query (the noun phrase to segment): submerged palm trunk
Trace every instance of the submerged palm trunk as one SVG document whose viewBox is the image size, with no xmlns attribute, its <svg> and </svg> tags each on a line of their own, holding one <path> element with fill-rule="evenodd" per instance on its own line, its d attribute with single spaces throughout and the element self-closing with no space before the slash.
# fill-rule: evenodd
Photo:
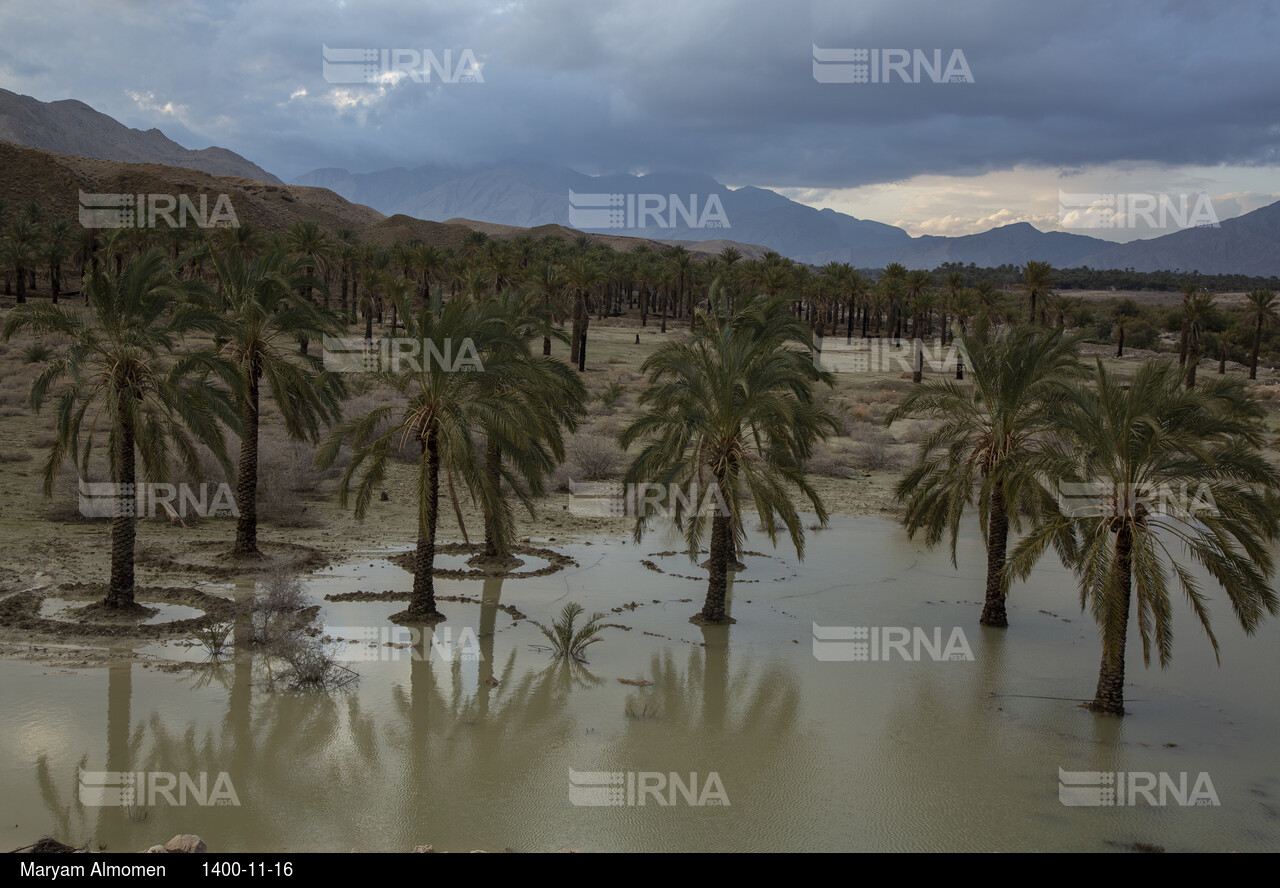
<svg viewBox="0 0 1280 888">
<path fill-rule="evenodd" d="M 1108 607 L 1107 625 L 1116 627 L 1115 644 L 1109 642 L 1105 630 L 1103 637 L 1103 653 L 1095 698 L 1088 708 L 1094 712 L 1106 714 L 1124 715 L 1123 692 L 1125 661 L 1125 650 L 1131 595 L 1131 571 L 1130 556 L 1132 543 L 1131 532 L 1128 527 L 1122 527 L 1116 536 L 1113 578 L 1116 588 L 1112 590 Z"/>
<path fill-rule="evenodd" d="M 497 515 L 491 514 L 486 510 L 484 516 L 485 545 L 483 554 L 486 559 L 499 559 L 509 554 L 499 548 L 498 541 Z M 486 469 L 493 479 L 496 488 L 500 483 L 502 454 L 500 447 L 496 439 L 491 438 L 486 445 Z"/>
<path fill-rule="evenodd" d="M 136 533 L 136 513 L 134 433 L 126 421 L 122 424 L 119 485 L 120 492 L 116 499 L 112 518 L 111 569 L 109 586 L 104 604 L 110 607 L 132 607 L 134 603 L 134 556 Z"/>
<path fill-rule="evenodd" d="M 443 618 L 436 607 L 433 578 L 439 498 L 440 458 L 437 431 L 434 426 L 428 431 L 424 445 L 424 456 L 427 462 L 429 480 L 425 522 L 420 522 L 414 562 L 414 579 L 412 596 L 409 607 L 402 615 L 411 619 L 435 621 Z"/>
<path fill-rule="evenodd" d="M 730 516 L 717 514 L 713 518 L 710 556 L 708 589 L 703 609 L 699 615 L 704 622 L 719 623 L 727 621 L 725 606 L 727 587 L 727 572 L 729 559 L 733 555 L 734 545 L 732 525 Z"/>
<path fill-rule="evenodd" d="M 987 572 L 985 602 L 979 624 L 1002 628 L 1008 626 L 1004 585 L 1008 528 L 1008 519 L 1001 482 L 997 482 L 992 494 L 988 530 L 987 553 Z"/>
<path fill-rule="evenodd" d="M 261 556 L 257 544 L 257 533 L 256 498 L 258 462 L 259 402 L 259 388 L 261 371 L 256 362 L 250 369 L 248 391 L 242 413 L 244 432 L 241 444 L 238 472 L 236 502 L 239 513 L 237 520 L 236 537 L 233 554 L 237 556 Z"/>
</svg>

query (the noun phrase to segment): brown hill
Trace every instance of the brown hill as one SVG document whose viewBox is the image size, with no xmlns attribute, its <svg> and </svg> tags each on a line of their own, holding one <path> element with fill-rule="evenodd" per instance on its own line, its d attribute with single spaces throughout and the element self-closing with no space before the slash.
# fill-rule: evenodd
<svg viewBox="0 0 1280 888">
<path fill-rule="evenodd" d="M 581 236 L 626 253 L 643 244 L 658 252 L 674 242 L 583 232 L 553 224 L 525 228 L 461 219 L 440 223 L 397 214 L 388 218 L 370 207 L 350 202 L 326 188 L 271 184 L 240 177 L 216 176 L 197 170 L 156 164 L 134 164 L 65 155 L 0 141 L 0 201 L 12 209 L 29 202 L 40 203 L 48 217 L 78 222 L 81 192 L 92 194 L 206 195 L 211 212 L 222 194 L 226 194 L 237 221 L 251 223 L 268 232 L 283 232 L 301 220 L 312 220 L 331 233 L 345 228 L 353 230 L 362 242 L 384 246 L 413 240 L 439 247 L 460 247 L 473 230 L 504 240 L 527 234 L 537 240 L 553 235 L 571 241 Z M 697 244 L 683 242 L 700 259 L 708 254 Z M 744 253 L 761 248 L 738 244 Z M 713 242 L 718 248 L 730 242 Z"/>
<path fill-rule="evenodd" d="M 660 251 L 670 246 L 683 246 L 698 258 L 708 258 L 729 246 L 735 247 L 747 258 L 757 258 L 769 252 L 769 248 L 752 244 L 745 244 L 722 239 L 710 241 L 660 240 L 586 232 L 557 224 L 546 224 L 530 228 L 454 217 L 443 223 L 430 223 L 464 228 L 474 231 L 480 231 L 499 239 L 511 239 L 526 233 L 537 240 L 550 236 L 557 236 L 571 242 L 584 235 L 592 242 L 605 244 L 620 252 L 628 252 L 643 244 L 655 251 Z M 410 218 L 396 215 L 393 219 Z"/>
<path fill-rule="evenodd" d="M 242 177 L 278 185 L 282 181 L 240 155 L 218 146 L 192 151 L 169 139 L 158 129 L 143 131 L 128 127 L 82 102 L 74 100 L 45 102 L 0 88 L 0 140 L 28 147 L 89 158 L 131 163 L 154 163 L 200 170 L 213 175 Z"/>
<path fill-rule="evenodd" d="M 349 202 L 327 189 L 270 184 L 239 177 L 218 177 L 198 170 L 155 164 L 134 164 L 63 155 L 0 141 L 0 199 L 12 206 L 31 201 L 40 203 L 51 217 L 73 220 L 78 219 L 79 193 L 120 194 L 208 195 L 210 210 L 220 194 L 227 194 L 238 222 L 251 222 L 267 231 L 283 231 L 301 219 L 311 219 L 330 231 L 346 227 L 359 231 L 379 222 L 385 217 L 371 208 Z"/>
</svg>

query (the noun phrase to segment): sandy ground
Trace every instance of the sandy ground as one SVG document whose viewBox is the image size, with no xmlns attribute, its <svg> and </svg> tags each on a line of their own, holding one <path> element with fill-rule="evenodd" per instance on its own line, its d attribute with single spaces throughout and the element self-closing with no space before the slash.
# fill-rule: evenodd
<svg viewBox="0 0 1280 888">
<path fill-rule="evenodd" d="M 26 406 L 27 390 L 40 365 L 26 361 L 32 338 L 20 336 L 0 346 L 0 535 L 6 554 L 0 573 L 0 657 L 37 659 L 62 665 L 93 665 L 132 655 L 129 649 L 161 635 L 190 634 L 192 621 L 164 626 L 113 625 L 94 612 L 78 615 L 72 624 L 39 617 L 40 601 L 45 596 L 89 602 L 102 597 L 109 571 L 110 521 L 79 516 L 74 472 L 64 466 L 51 499 L 41 495 L 42 466 L 53 434 L 49 409 L 37 414 Z M 260 544 L 268 559 L 258 565 L 227 558 L 234 536 L 234 518 L 188 518 L 185 527 L 154 517 L 138 523 L 136 575 L 139 601 L 181 603 L 219 615 L 224 599 L 200 591 L 202 583 L 235 584 L 246 590 L 260 572 L 282 565 L 303 573 L 352 559 L 358 552 L 413 543 L 415 522 L 411 463 L 393 460 L 385 487 L 386 500 L 376 498 L 363 523 L 338 505 L 335 469 L 321 475 L 311 465 L 312 447 L 284 442 L 270 406 L 264 409 L 262 493 Z M 811 479 L 831 514 L 898 516 L 891 489 L 928 428 L 924 422 L 906 421 L 885 430 L 882 419 L 910 386 L 910 374 L 895 368 L 890 372 L 841 372 L 828 400 L 844 423 L 844 433 L 823 447 L 810 465 Z M 591 395 L 588 418 L 579 434 L 589 453 L 616 447 L 613 438 L 636 412 L 643 360 L 660 341 L 683 335 L 684 322 L 668 321 L 668 334 L 660 334 L 655 320 L 645 327 L 612 319 L 610 324 L 591 327 L 586 378 Z M 557 542 L 630 532 L 629 520 L 573 514 L 564 481 L 580 473 L 571 441 L 569 464 L 558 473 L 554 491 L 538 503 L 536 515 L 518 512 L 518 536 L 531 545 L 555 549 Z M 463 543 L 464 535 L 443 490 L 439 541 Z M 460 506 L 467 535 L 473 543 L 484 536 L 478 511 L 464 498 Z M 348 410 L 371 406 L 383 393 L 369 390 L 356 395 Z M 612 477 L 620 477 L 627 456 L 614 452 Z M 622 393 L 606 406 L 601 396 L 615 382 Z M 1263 395 L 1280 397 L 1280 385 L 1270 378 Z M 1135 353 L 1114 364 L 1132 366 L 1148 354 Z"/>
</svg>

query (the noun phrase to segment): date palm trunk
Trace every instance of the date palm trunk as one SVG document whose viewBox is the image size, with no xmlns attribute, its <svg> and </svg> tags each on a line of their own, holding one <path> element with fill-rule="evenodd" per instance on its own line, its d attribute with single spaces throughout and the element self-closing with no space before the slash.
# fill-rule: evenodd
<svg viewBox="0 0 1280 888">
<path fill-rule="evenodd" d="M 987 572 L 984 607 L 980 619 L 980 624 L 1004 629 L 1008 625 L 1005 596 L 1005 573 L 1008 531 L 1008 519 L 1002 484 L 997 481 L 992 492 L 990 512 L 988 523 L 987 558 Z"/>
<path fill-rule="evenodd" d="M 420 521 L 414 561 L 414 578 L 412 596 L 408 609 L 397 616 L 418 621 L 436 621 L 445 618 L 438 611 L 435 598 L 433 577 L 437 527 L 440 484 L 440 456 L 437 430 L 434 425 L 427 432 L 423 447 L 423 458 L 427 461 L 428 487 L 425 521 Z"/>
<path fill-rule="evenodd" d="M 1090 710 L 1101 714 L 1124 715 L 1123 692 L 1125 661 L 1125 652 L 1131 595 L 1131 532 L 1128 527 L 1122 527 L 1116 535 L 1112 582 L 1115 587 L 1111 592 L 1107 625 L 1115 629 L 1114 642 L 1108 640 L 1112 637 L 1107 631 L 1103 635 L 1103 653 L 1095 698 L 1089 706 Z"/>
<path fill-rule="evenodd" d="M 137 498 L 136 494 L 135 441 L 133 429 L 128 422 L 122 422 L 120 464 L 120 472 L 117 482 L 119 489 L 115 501 L 112 519 L 111 566 L 108 591 L 104 602 L 108 607 L 125 608 L 134 606 L 135 579 L 134 574 Z"/>
<path fill-rule="evenodd" d="M 261 370 L 256 361 L 250 369 L 248 390 L 242 413 L 244 429 L 239 457 L 236 502 L 239 513 L 237 520 L 236 537 L 233 555 L 241 557 L 262 555 L 257 546 L 257 528 L 256 497 L 258 474 L 259 397 Z"/>
<path fill-rule="evenodd" d="M 700 614 L 701 621 L 711 623 L 722 623 L 728 620 L 725 610 L 729 558 L 733 553 L 734 545 L 731 518 L 727 515 L 716 514 L 712 521 L 712 529 L 708 587 L 703 609 Z"/>
</svg>

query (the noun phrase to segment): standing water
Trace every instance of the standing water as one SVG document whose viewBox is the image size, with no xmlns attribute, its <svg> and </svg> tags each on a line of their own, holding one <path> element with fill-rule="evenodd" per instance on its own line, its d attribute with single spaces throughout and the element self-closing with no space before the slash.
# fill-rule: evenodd
<svg viewBox="0 0 1280 888">
<path fill-rule="evenodd" d="M 341 644 L 360 681 L 333 691 L 272 691 L 262 680 L 263 664 L 246 648 L 221 666 L 166 671 L 134 660 L 104 670 L 58 671 L 24 662 L 0 662 L 3 760 L 0 782 L 14 848 L 44 835 L 136 851 L 175 833 L 198 833 L 213 851 L 405 850 L 428 843 L 440 850 L 1108 850 L 1145 842 L 1174 850 L 1280 850 L 1280 765 L 1274 753 L 1280 707 L 1258 678 L 1280 672 L 1280 625 L 1273 619 L 1253 638 L 1244 637 L 1220 594 L 1210 604 L 1223 650 L 1221 667 L 1185 608 L 1178 614 L 1173 665 L 1143 669 L 1136 628 L 1131 636 L 1125 719 L 1093 716 L 1078 705 L 1092 696 L 1100 655 L 1097 628 L 1080 610 L 1072 576 L 1049 558 L 1011 594 L 1008 630 L 979 627 L 984 556 L 971 527 L 956 571 L 943 548 L 929 552 L 882 518 L 843 518 L 810 537 L 806 562 L 754 535 L 730 592 L 731 627 L 700 628 L 687 621 L 701 606 L 706 574 L 658 536 L 637 546 L 624 536 L 558 546 L 578 564 L 548 575 L 504 580 L 437 580 L 437 595 L 464 595 L 476 601 L 442 601 L 435 646 L 402 647 L 386 620 L 404 601 L 327 602 L 334 592 L 408 590 L 410 577 L 379 552 L 316 574 L 307 583 L 331 635 L 374 637 Z M 605 614 L 611 624 L 580 666 L 550 659 L 530 618 L 549 625 L 568 601 Z M 144 772 L 137 805 L 86 806 L 77 772 Z M 1121 804 L 1065 805 L 1059 772 L 1121 772 Z M 1110 801 L 1104 776 L 1085 774 L 1085 798 Z M 1125 794 L 1128 780 L 1157 781 L 1151 798 Z M 1216 804 L 1195 804 L 1195 783 L 1207 778 Z M 183 649 L 154 645 L 143 651 L 175 661 Z"/>
</svg>

